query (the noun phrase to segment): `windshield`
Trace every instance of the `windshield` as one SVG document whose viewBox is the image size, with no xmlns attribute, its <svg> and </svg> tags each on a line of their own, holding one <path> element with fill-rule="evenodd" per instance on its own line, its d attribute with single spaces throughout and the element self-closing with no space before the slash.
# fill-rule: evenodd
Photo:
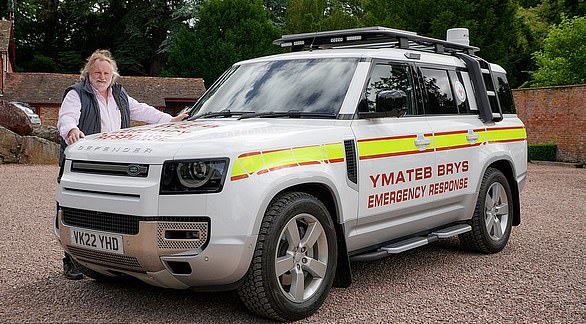
<svg viewBox="0 0 586 324">
<path fill-rule="evenodd" d="M 194 119 L 203 116 L 218 116 L 229 117 L 235 115 L 289 112 L 293 111 L 302 113 L 321 113 L 337 115 L 348 88 L 357 64 L 358 59 L 329 59 L 309 59 L 281 60 L 246 64 L 234 66 L 223 75 L 220 79 L 191 110 L 190 114 Z M 222 111 L 228 113 L 217 113 Z"/>
</svg>

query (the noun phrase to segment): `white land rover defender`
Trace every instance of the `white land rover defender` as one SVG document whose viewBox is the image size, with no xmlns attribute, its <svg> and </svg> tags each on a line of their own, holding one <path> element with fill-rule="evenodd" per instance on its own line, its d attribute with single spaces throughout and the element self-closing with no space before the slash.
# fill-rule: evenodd
<svg viewBox="0 0 586 324">
<path fill-rule="evenodd" d="M 343 287 L 351 284 L 350 262 L 377 259 L 457 235 L 464 247 L 483 253 L 494 253 L 504 249 L 513 227 L 520 223 L 519 195 L 527 175 L 526 130 L 515 114 L 511 91 L 503 69 L 476 56 L 477 48 L 460 41 L 440 40 L 388 28 L 377 27 L 284 36 L 273 43 L 292 49 L 289 53 L 239 62 L 230 68 L 191 109 L 189 119 L 184 122 L 146 126 L 93 135 L 68 147 L 57 194 L 58 206 L 54 225 L 57 238 L 87 276 L 100 280 L 116 276 L 131 276 L 160 287 L 201 290 L 237 289 L 244 304 L 254 313 L 277 320 L 297 320 L 313 314 L 321 305 L 333 285 Z"/>
</svg>

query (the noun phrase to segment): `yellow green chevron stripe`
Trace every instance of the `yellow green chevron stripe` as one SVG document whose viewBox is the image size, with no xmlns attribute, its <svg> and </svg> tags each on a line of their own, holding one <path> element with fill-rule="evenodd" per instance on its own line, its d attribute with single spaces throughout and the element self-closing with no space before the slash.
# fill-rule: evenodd
<svg viewBox="0 0 586 324">
<path fill-rule="evenodd" d="M 281 149 L 246 153 L 239 155 L 233 165 L 231 173 L 231 180 L 234 181 L 246 178 L 254 174 L 262 174 L 284 168 L 295 167 L 306 165 L 328 163 L 344 162 L 344 148 L 342 143 L 331 143 L 333 144 L 318 145 Z"/>
<path fill-rule="evenodd" d="M 487 128 L 488 138 L 488 143 L 497 142 L 506 142 L 521 141 L 525 140 L 527 136 L 525 127 L 507 127 L 503 128 Z"/>
<path fill-rule="evenodd" d="M 409 154 L 421 152 L 417 147 L 414 142 L 417 137 L 416 135 L 405 135 L 407 136 L 402 136 L 368 139 L 358 140 L 358 152 L 360 160 L 386 157 Z M 431 134 L 425 134 L 426 138 L 432 139 Z M 433 150 L 433 146 L 431 145 L 427 148 Z"/>
<path fill-rule="evenodd" d="M 439 132 L 434 134 L 434 139 L 436 150 L 444 150 L 451 149 L 464 148 L 479 145 L 484 142 L 485 142 L 487 137 L 485 129 L 477 129 L 472 131 L 465 130 L 448 132 Z M 477 139 L 472 141 L 468 140 L 468 134 L 478 136 Z"/>
</svg>

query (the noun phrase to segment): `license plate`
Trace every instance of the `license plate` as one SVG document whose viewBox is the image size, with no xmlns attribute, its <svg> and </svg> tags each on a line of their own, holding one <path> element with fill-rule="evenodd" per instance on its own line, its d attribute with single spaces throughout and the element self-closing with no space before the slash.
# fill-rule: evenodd
<svg viewBox="0 0 586 324">
<path fill-rule="evenodd" d="M 119 254 L 123 254 L 123 244 L 122 235 L 118 235 L 95 231 L 76 228 L 72 228 L 70 231 L 71 235 L 71 244 L 75 246 L 95 250 Z"/>
</svg>

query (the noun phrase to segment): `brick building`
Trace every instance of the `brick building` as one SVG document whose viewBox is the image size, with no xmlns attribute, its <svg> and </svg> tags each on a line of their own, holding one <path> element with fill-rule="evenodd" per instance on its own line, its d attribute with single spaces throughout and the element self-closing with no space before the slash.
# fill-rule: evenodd
<svg viewBox="0 0 586 324">
<path fill-rule="evenodd" d="M 20 101 L 25 102 L 35 109 L 36 113 L 40 116 L 42 123 L 55 126 L 58 118 L 58 113 L 64 90 L 71 85 L 79 80 L 79 75 L 47 73 L 7 73 L 5 83 L 3 100 L 10 101 Z M 175 78 L 122 76 L 119 80 L 131 96 L 140 102 L 146 103 L 170 114 L 174 115 L 185 107 L 193 105 L 205 90 L 203 79 L 199 78 Z"/>
<path fill-rule="evenodd" d="M 13 71 L 14 52 L 13 33 L 12 22 L 8 21 L 0 20 L 0 96 L 2 96 L 3 92 L 5 77 L 6 73 L 9 73 Z"/>
<path fill-rule="evenodd" d="M 64 90 L 71 85 L 79 80 L 79 75 L 73 74 L 39 73 L 20 73 L 14 72 L 14 49 L 12 25 L 11 21 L 0 21 L 0 99 L 7 101 L 19 101 L 28 103 L 40 117 L 43 124 L 56 126 L 58 117 L 59 108 L 61 103 Z M 146 103 L 172 115 L 174 115 L 185 107 L 193 105 L 205 90 L 204 81 L 200 78 L 176 78 L 129 76 L 122 76 L 119 80 L 131 96 L 140 102 Z"/>
</svg>

